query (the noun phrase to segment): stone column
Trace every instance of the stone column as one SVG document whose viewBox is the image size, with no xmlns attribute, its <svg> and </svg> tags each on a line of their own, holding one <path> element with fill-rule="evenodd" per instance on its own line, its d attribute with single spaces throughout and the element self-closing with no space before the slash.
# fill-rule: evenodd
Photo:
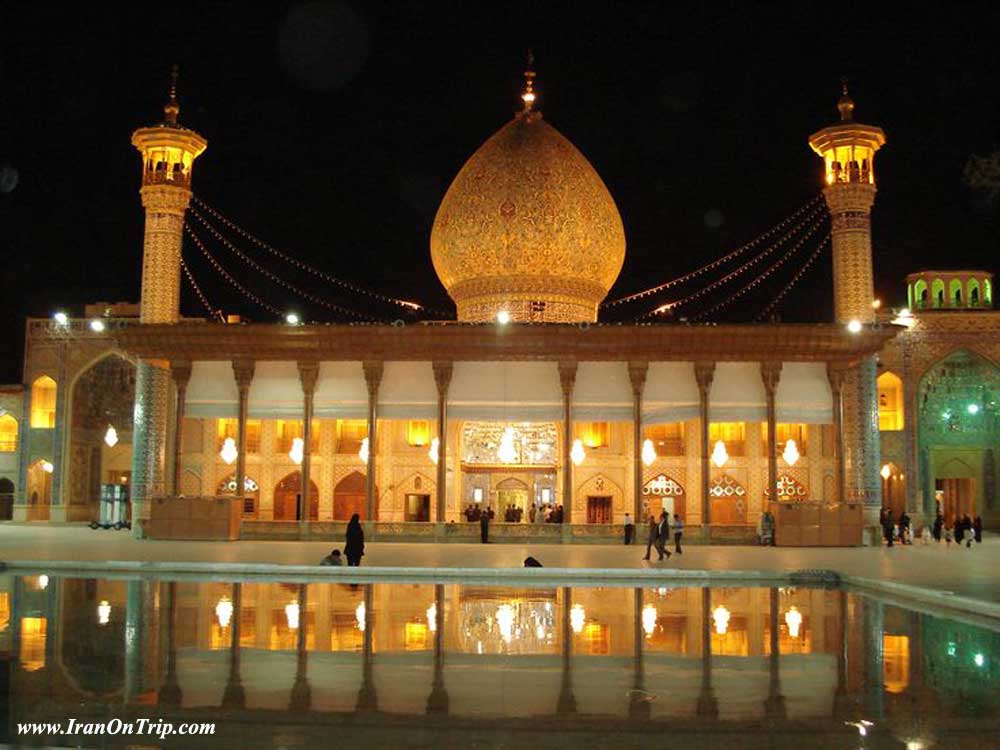
<svg viewBox="0 0 1000 750">
<path fill-rule="evenodd" d="M 357 712 L 376 711 L 378 707 L 377 694 L 373 677 L 373 584 L 364 584 L 364 599 L 365 609 L 362 660 L 362 683 L 357 697 L 356 708 Z"/>
<path fill-rule="evenodd" d="M 20 505 L 20 514 L 16 506 L 13 511 L 13 521 L 25 521 L 29 505 L 28 489 L 28 472 L 30 464 L 30 439 L 31 429 L 30 425 L 31 407 L 31 384 L 29 383 L 25 386 L 22 403 L 22 412 L 19 424 L 18 439 L 18 464 L 17 493 L 14 500 L 15 506 Z"/>
<path fill-rule="evenodd" d="M 903 433 L 904 445 L 904 464 L 903 468 L 905 485 L 907 514 L 911 515 L 911 528 L 915 529 L 922 523 L 933 522 L 933 516 L 927 515 L 925 502 L 923 502 L 919 490 L 921 482 L 917 449 L 917 436 L 919 428 L 918 405 L 918 381 L 914 374 L 911 346 L 904 344 L 902 353 L 903 357 L 903 407 L 904 429 Z"/>
<path fill-rule="evenodd" d="M 573 472 L 574 467 L 571 456 L 573 439 L 572 402 L 578 363 L 574 362 L 558 362 L 558 369 L 563 400 L 563 429 L 565 437 L 563 447 L 562 461 L 563 465 L 563 487 L 564 529 L 573 523 L 573 507 L 574 495 Z"/>
<path fill-rule="evenodd" d="M 307 673 L 308 663 L 308 653 L 306 649 L 306 642 L 307 584 L 299 584 L 298 589 L 297 601 L 299 609 L 299 625 L 297 635 L 297 648 L 296 673 L 289 701 L 289 710 L 302 712 L 309 711 L 311 707 L 311 688 L 309 684 Z"/>
<path fill-rule="evenodd" d="M 701 689 L 697 701 L 696 712 L 698 716 L 709 717 L 718 717 L 718 703 L 714 693 L 712 681 L 711 630 L 712 626 L 711 609 L 711 588 L 703 587 L 701 600 L 701 636 L 702 640 Z"/>
<path fill-rule="evenodd" d="M 241 681 L 241 654 L 240 649 L 242 594 L 242 583 L 234 583 L 232 593 L 233 612 L 231 626 L 230 661 L 229 675 L 224 691 L 222 701 L 222 707 L 228 709 L 237 708 L 241 709 L 245 707 L 246 701 L 245 690 Z"/>
<path fill-rule="evenodd" d="M 62 339 L 59 343 L 59 357 L 57 375 L 57 387 L 55 417 L 53 433 L 52 454 L 53 471 L 51 481 L 50 504 L 50 520 L 65 520 L 65 508 L 67 504 L 63 494 L 64 479 L 68 468 L 63 460 L 65 447 L 71 427 L 66 411 L 69 397 L 69 380 L 67 370 L 67 342 Z M 60 506 L 60 511 L 52 512 L 55 506 Z"/>
<path fill-rule="evenodd" d="M 165 606 L 163 610 L 166 618 L 166 649 L 167 655 L 165 680 L 158 693 L 159 704 L 171 708 L 179 708 L 183 701 L 183 695 L 177 675 L 176 642 L 176 610 L 177 584 L 174 580 L 167 583 L 167 594 Z"/>
<path fill-rule="evenodd" d="M 427 701 L 426 714 L 432 714 L 447 715 L 449 710 L 449 696 L 443 679 L 444 657 L 445 613 L 444 586 L 440 584 L 435 584 L 435 606 L 436 618 L 434 633 L 434 667 L 432 689 Z"/>
<path fill-rule="evenodd" d="M 562 590 L 562 631 L 563 635 L 562 646 L 562 665 L 560 690 L 557 702 L 556 713 L 562 716 L 575 714 L 577 708 L 572 686 L 572 643 L 573 633 L 571 623 L 572 589 L 565 586 Z"/>
<path fill-rule="evenodd" d="M 864 503 L 865 525 L 868 529 L 866 543 L 875 543 L 879 538 L 877 530 L 879 513 L 882 503 L 882 481 L 879 473 L 881 465 L 881 450 L 878 426 L 878 406 L 875 356 L 863 360 L 854 368 L 847 373 L 843 390 L 844 467 L 847 500 Z"/>
<path fill-rule="evenodd" d="M 239 397 L 238 406 L 238 428 L 237 447 L 238 451 L 235 474 L 235 495 L 242 498 L 245 494 L 246 456 L 246 429 L 249 389 L 254 375 L 255 365 L 254 360 L 233 360 L 232 365 L 237 385 Z"/>
<path fill-rule="evenodd" d="M 844 449 L 843 408 L 843 388 L 847 370 L 839 364 L 829 363 L 827 370 L 832 396 L 832 408 L 834 424 L 834 433 L 836 464 L 836 482 L 837 502 L 843 502 L 847 499 L 845 493 L 846 487 Z"/>
<path fill-rule="evenodd" d="M 310 495 L 311 477 L 311 447 L 315 389 L 318 378 L 319 362 L 306 361 L 297 363 L 303 394 L 303 451 L 302 462 L 300 466 L 301 521 L 309 522 L 311 505 Z"/>
<path fill-rule="evenodd" d="M 633 632 L 634 643 L 633 660 L 633 686 L 630 692 L 629 709 L 629 718 L 649 720 L 651 712 L 650 701 L 644 686 L 644 663 L 643 658 L 644 632 L 642 624 L 642 615 L 644 603 L 644 593 L 642 588 L 635 588 L 634 593 Z"/>
<path fill-rule="evenodd" d="M 768 496 L 771 501 L 778 502 L 777 485 L 777 457 L 776 412 L 775 398 L 782 368 L 782 362 L 764 362 L 760 365 L 762 379 L 765 391 L 766 403 L 766 413 L 768 433 Z"/>
<path fill-rule="evenodd" d="M 432 363 L 433 372 L 438 396 L 437 420 L 438 424 L 438 459 L 436 469 L 436 520 L 439 525 L 446 522 L 447 479 L 447 444 L 448 440 L 447 417 L 447 405 L 448 391 L 453 371 L 453 364 L 449 361 L 437 361 Z"/>
<path fill-rule="evenodd" d="M 633 450 L 632 454 L 633 476 L 633 517 L 637 525 L 637 529 L 641 527 L 639 519 L 643 518 L 642 509 L 643 466 L 641 458 L 642 438 L 642 397 L 648 371 L 648 362 L 628 362 L 628 368 L 633 400 Z"/>
<path fill-rule="evenodd" d="M 786 710 L 785 699 L 781 692 L 780 675 L 779 607 L 779 590 L 773 587 L 769 591 L 769 624 L 770 630 L 769 685 L 768 696 L 765 702 L 765 715 L 771 719 L 786 719 Z"/>
<path fill-rule="evenodd" d="M 186 390 L 192 371 L 192 363 L 185 360 L 174 360 L 169 363 L 176 391 L 176 403 L 173 436 L 172 466 L 170 492 L 175 496 L 180 494 L 181 485 L 183 424 L 185 416 L 186 398 Z"/>
<path fill-rule="evenodd" d="M 708 541 L 710 537 L 710 491 L 711 476 L 709 458 L 711 452 L 709 442 L 709 400 L 714 374 L 715 362 L 700 361 L 695 363 L 695 375 L 699 392 L 700 445 L 702 533 L 703 538 Z"/>
<path fill-rule="evenodd" d="M 376 510 L 376 496 L 377 408 L 378 391 L 383 372 L 383 363 L 379 361 L 364 361 L 363 366 L 368 396 L 368 404 L 367 421 L 369 453 L 367 462 L 365 520 L 374 529 Z"/>
</svg>

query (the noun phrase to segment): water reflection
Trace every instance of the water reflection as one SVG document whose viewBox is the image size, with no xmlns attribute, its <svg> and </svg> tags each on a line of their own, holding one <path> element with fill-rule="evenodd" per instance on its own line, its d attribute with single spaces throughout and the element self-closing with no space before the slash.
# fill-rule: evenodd
<svg viewBox="0 0 1000 750">
<path fill-rule="evenodd" d="M 10 721 L 44 721 L 79 715 L 81 707 L 123 715 L 220 716 L 220 735 L 187 744 L 281 745 L 268 717 L 282 716 L 282 730 L 305 739 L 328 737 L 330 723 L 362 721 L 371 741 L 392 741 L 392 728 L 441 733 L 474 726 L 477 740 L 524 724 L 534 732 L 571 727 L 600 748 L 622 732 L 662 732 L 664 721 L 692 747 L 711 746 L 710 735 L 720 732 L 769 732 L 776 748 L 800 744 L 803 726 L 829 740 L 825 746 L 855 749 L 866 720 L 865 747 L 960 747 L 963 739 L 994 736 L 1000 702 L 996 661 L 1000 637 L 995 631 L 897 608 L 873 599 L 834 590 L 799 588 L 491 588 L 482 586 L 386 584 L 365 585 L 63 579 L 0 578 L 0 654 L 11 664 L 8 695 Z"/>
</svg>

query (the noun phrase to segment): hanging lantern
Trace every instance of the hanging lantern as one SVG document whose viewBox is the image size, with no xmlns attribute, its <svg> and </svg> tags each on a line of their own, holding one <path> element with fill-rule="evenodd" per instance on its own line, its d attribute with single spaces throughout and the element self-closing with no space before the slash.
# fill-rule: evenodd
<svg viewBox="0 0 1000 750">
<path fill-rule="evenodd" d="M 646 439 L 643 443 L 641 453 L 641 458 L 645 466 L 650 466 L 657 459 L 657 454 L 653 443 L 651 439 Z"/>
<path fill-rule="evenodd" d="M 497 452 L 497 458 L 502 463 L 514 463 L 517 458 L 517 453 L 514 441 L 514 429 L 508 425 L 504 430 Z"/>
<path fill-rule="evenodd" d="M 228 436 L 224 441 L 224 442 L 219 454 L 223 461 L 228 465 L 234 464 L 238 456 L 238 450 L 234 439 Z"/>
<path fill-rule="evenodd" d="M 429 451 L 429 456 L 432 462 L 437 465 L 439 461 L 439 452 L 440 442 L 438 436 L 432 439 Z"/>
<path fill-rule="evenodd" d="M 643 607 L 642 614 L 642 626 L 643 630 L 647 636 L 652 636 L 655 630 L 658 617 L 657 608 L 652 604 L 647 604 Z"/>
<path fill-rule="evenodd" d="M 891 469 L 888 464 L 884 464 L 880 470 L 880 474 L 884 480 L 888 480 L 891 474 Z"/>
<path fill-rule="evenodd" d="M 44 472 L 51 474 L 54 470 L 54 465 L 49 461 L 46 460 L 41 463 L 41 467 Z"/>
<path fill-rule="evenodd" d="M 285 606 L 285 611 L 288 628 L 291 630 L 296 630 L 299 628 L 300 618 L 300 608 L 297 601 L 294 600 Z"/>
<path fill-rule="evenodd" d="M 799 637 L 800 630 L 803 619 L 801 612 L 793 604 L 785 614 L 785 620 L 790 636 L 794 638 Z"/>
<path fill-rule="evenodd" d="M 304 442 L 302 438 L 297 437 L 293 439 L 291 448 L 289 452 L 289 456 L 294 463 L 301 466 L 304 456 Z"/>
<path fill-rule="evenodd" d="M 220 628 L 226 628 L 230 626 L 234 610 L 233 603 L 227 596 L 223 596 L 218 602 L 215 608 L 215 612 Z"/>
<path fill-rule="evenodd" d="M 49 583 L 49 576 L 43 574 L 38 577 L 37 581 L 38 589 L 41 590 L 45 590 Z"/>
<path fill-rule="evenodd" d="M 716 633 L 720 635 L 725 635 L 727 631 L 730 618 L 730 612 L 725 606 L 721 605 L 713 609 L 712 616 Z"/>
<path fill-rule="evenodd" d="M 355 611 L 356 619 L 356 626 L 359 631 L 364 632 L 366 628 L 366 607 L 364 601 L 361 601 L 358 605 Z"/>
<path fill-rule="evenodd" d="M 428 624 L 428 628 L 430 632 L 436 632 L 437 628 L 437 611 L 436 602 L 432 602 L 430 606 L 427 608 L 426 613 Z"/>
<path fill-rule="evenodd" d="M 358 455 L 362 463 L 367 464 L 369 459 L 369 439 L 370 438 L 366 437 L 362 440 Z"/>
<path fill-rule="evenodd" d="M 120 441 L 116 430 L 114 426 L 109 425 L 104 436 L 104 441 L 108 447 L 113 448 Z"/>
<path fill-rule="evenodd" d="M 109 623 L 111 610 L 111 606 L 107 600 L 102 600 L 97 607 L 98 623 L 100 625 L 105 625 Z"/>
<path fill-rule="evenodd" d="M 580 604 L 574 604 L 571 609 L 570 614 L 570 621 L 573 632 L 578 634 L 582 632 L 585 622 L 586 615 L 583 606 Z"/>
<path fill-rule="evenodd" d="M 718 440 L 715 444 L 711 457 L 711 461 L 719 468 L 721 468 L 728 462 L 729 456 L 724 443 L 722 440 Z"/>
<path fill-rule="evenodd" d="M 789 439 L 786 443 L 782 456 L 783 460 L 790 466 L 794 466 L 799 459 L 801 457 L 794 439 Z"/>
<path fill-rule="evenodd" d="M 570 457 L 574 465 L 579 466 L 584 461 L 586 454 L 583 445 L 582 440 L 576 438 L 573 442 L 570 454 Z"/>
</svg>

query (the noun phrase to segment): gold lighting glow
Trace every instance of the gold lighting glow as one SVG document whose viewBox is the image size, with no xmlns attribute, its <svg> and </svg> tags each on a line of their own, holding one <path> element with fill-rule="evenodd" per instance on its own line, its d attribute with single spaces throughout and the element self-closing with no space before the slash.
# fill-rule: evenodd
<svg viewBox="0 0 1000 750">
<path fill-rule="evenodd" d="M 794 466 L 800 458 L 800 454 L 795 440 L 790 438 L 786 442 L 785 448 L 782 454 L 783 460 L 790 466 Z"/>
<path fill-rule="evenodd" d="M 645 439 L 642 446 L 641 457 L 643 462 L 647 467 L 653 464 L 657 458 L 657 454 L 652 439 Z"/>
<path fill-rule="evenodd" d="M 514 443 L 514 429 L 509 426 L 504 429 L 499 446 L 497 450 L 497 458 L 502 463 L 514 463 L 517 458 L 517 454 L 516 447 Z"/>
<path fill-rule="evenodd" d="M 369 439 L 370 438 L 366 437 L 362 439 L 360 448 L 358 454 L 359 459 L 362 463 L 367 464 L 369 459 Z"/>
<path fill-rule="evenodd" d="M 223 596 L 217 603 L 215 608 L 215 612 L 220 628 L 225 628 L 229 627 L 231 622 L 234 611 L 234 607 L 232 602 L 227 596 Z"/>
<path fill-rule="evenodd" d="M 114 426 L 109 425 L 104 436 L 104 441 L 108 447 L 114 447 L 119 441 L 118 433 Z"/>
<path fill-rule="evenodd" d="M 716 633 L 720 635 L 725 635 L 727 631 L 731 615 L 730 611 L 723 605 L 719 605 L 712 611 L 712 616 Z"/>
<path fill-rule="evenodd" d="M 364 632 L 366 628 L 366 606 L 364 601 L 361 601 L 358 605 L 355 611 L 357 629 L 362 632 Z"/>
<path fill-rule="evenodd" d="M 437 628 L 437 610 L 436 603 L 432 602 L 426 611 L 426 615 L 428 623 L 429 632 L 436 632 Z"/>
<path fill-rule="evenodd" d="M 300 607 L 297 601 L 293 600 L 284 607 L 288 628 L 291 630 L 296 630 L 299 628 L 300 620 Z"/>
<path fill-rule="evenodd" d="M 643 630 L 647 637 L 652 636 L 656 627 L 658 616 L 657 608 L 652 604 L 646 604 L 643 608 L 641 613 L 642 625 Z"/>
<path fill-rule="evenodd" d="M 513 636 L 514 610 L 510 604 L 504 603 L 498 607 L 496 614 L 496 619 L 499 631 L 501 636 L 506 643 L 511 643 Z"/>
<path fill-rule="evenodd" d="M 796 606 L 792 605 L 785 615 L 785 622 L 787 626 L 790 637 L 795 638 L 799 637 L 803 616 Z"/>
<path fill-rule="evenodd" d="M 304 456 L 304 442 L 302 438 L 297 437 L 293 439 L 291 448 L 289 452 L 289 456 L 294 463 L 301 466 Z"/>
<path fill-rule="evenodd" d="M 884 480 L 888 480 L 891 475 L 891 469 L 889 464 L 884 464 L 880 470 L 880 474 Z"/>
<path fill-rule="evenodd" d="M 434 437 L 431 442 L 430 448 L 428 452 L 431 460 L 436 466 L 439 461 L 440 441 L 438 437 Z"/>
<path fill-rule="evenodd" d="M 228 465 L 232 465 L 236 460 L 238 456 L 238 451 L 235 440 L 231 437 L 227 437 L 224 442 L 219 454 L 223 461 Z"/>
<path fill-rule="evenodd" d="M 585 460 L 586 454 L 583 445 L 582 440 L 576 438 L 573 442 L 570 454 L 570 457 L 575 466 L 579 466 Z"/>
<path fill-rule="evenodd" d="M 570 614 L 570 621 L 571 627 L 574 633 L 578 634 L 582 632 L 585 624 L 586 616 L 584 607 L 580 604 L 574 604 L 571 609 Z"/>
<path fill-rule="evenodd" d="M 98 623 L 100 625 L 105 625 L 109 623 L 111 610 L 111 606 L 107 600 L 102 600 L 97 607 Z"/>
<path fill-rule="evenodd" d="M 44 472 L 51 474 L 54 470 L 54 465 L 49 461 L 46 460 L 42 462 L 41 466 Z"/>
</svg>

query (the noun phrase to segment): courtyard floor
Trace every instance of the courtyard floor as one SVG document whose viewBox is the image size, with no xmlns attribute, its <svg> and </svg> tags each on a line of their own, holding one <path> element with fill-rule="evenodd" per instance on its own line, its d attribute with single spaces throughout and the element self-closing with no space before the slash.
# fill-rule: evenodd
<svg viewBox="0 0 1000 750">
<path fill-rule="evenodd" d="M 616 569 L 649 568 L 697 571 L 790 571 L 808 569 L 834 570 L 838 573 L 900 583 L 1000 604 L 1000 539 L 988 534 L 983 543 L 968 549 L 946 544 L 859 548 L 766 548 L 746 546 L 691 546 L 661 563 L 641 560 L 646 546 L 478 544 L 368 543 L 363 563 L 364 567 L 519 568 L 527 555 L 536 556 L 547 568 Z M 284 565 L 316 565 L 331 548 L 330 542 L 279 542 L 269 541 L 201 542 L 135 540 L 128 531 L 102 531 L 79 526 L 52 526 L 36 524 L 0 523 L 0 561 L 113 561 L 265 563 Z"/>
</svg>

